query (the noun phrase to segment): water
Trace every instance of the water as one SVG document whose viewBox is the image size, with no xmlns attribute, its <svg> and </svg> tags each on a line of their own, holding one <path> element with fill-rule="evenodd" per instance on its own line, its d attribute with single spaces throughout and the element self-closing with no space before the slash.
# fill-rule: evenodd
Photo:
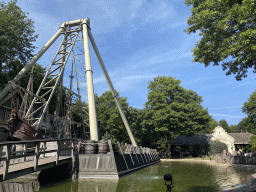
<svg viewBox="0 0 256 192">
<path fill-rule="evenodd" d="M 160 163 L 124 177 L 118 180 L 85 180 L 81 179 L 74 181 L 68 179 L 55 183 L 41 184 L 39 192 L 87 192 L 85 191 L 94 192 L 141 192 L 145 191 L 150 192 L 166 192 L 166 187 L 164 183 L 163 176 L 168 173 L 172 174 L 174 179 L 175 185 L 172 191 L 175 192 L 181 191 L 194 192 L 204 192 L 219 191 L 236 187 L 243 187 L 251 178 L 251 172 L 238 170 L 232 166 L 228 167 L 210 165 L 205 163 L 183 162 L 162 162 Z"/>
</svg>

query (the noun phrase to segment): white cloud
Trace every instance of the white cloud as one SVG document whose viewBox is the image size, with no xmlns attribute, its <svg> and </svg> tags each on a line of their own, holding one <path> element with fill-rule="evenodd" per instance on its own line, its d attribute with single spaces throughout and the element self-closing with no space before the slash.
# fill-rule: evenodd
<svg viewBox="0 0 256 192">
<path fill-rule="evenodd" d="M 223 116 L 227 117 L 240 118 L 244 118 L 246 116 L 237 116 L 229 115 L 219 114 L 215 114 L 209 113 L 210 115 Z"/>
</svg>

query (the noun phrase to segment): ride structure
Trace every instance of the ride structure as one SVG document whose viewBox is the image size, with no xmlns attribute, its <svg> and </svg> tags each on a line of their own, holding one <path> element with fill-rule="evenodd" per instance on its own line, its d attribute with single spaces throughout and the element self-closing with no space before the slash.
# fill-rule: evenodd
<svg viewBox="0 0 256 192">
<path fill-rule="evenodd" d="M 26 132 L 26 129 L 21 130 L 21 127 L 26 125 L 35 131 L 29 136 L 37 138 L 38 134 L 36 134 L 42 127 L 43 119 L 48 117 L 48 113 L 49 105 L 53 98 L 55 93 L 57 93 L 56 110 L 54 116 L 54 124 L 53 128 L 54 136 L 59 138 L 64 137 L 68 138 L 71 137 L 71 131 L 73 120 L 71 112 L 72 104 L 72 98 L 76 97 L 79 102 L 81 114 L 85 113 L 88 115 L 88 119 L 83 119 L 83 115 L 82 115 L 81 127 L 83 136 L 91 139 L 92 140 L 99 141 L 95 104 L 91 62 L 89 46 L 89 39 L 113 96 L 133 146 L 137 146 L 124 113 L 122 109 L 112 83 L 95 42 L 91 32 L 89 18 L 82 19 L 73 21 L 63 22 L 58 30 L 55 34 L 45 45 L 27 64 L 16 76 L 13 80 L 10 80 L 8 85 L 0 92 L 0 102 L 9 93 L 18 88 L 25 92 L 25 99 L 22 105 L 24 110 L 16 110 L 14 114 L 17 114 L 23 124 L 17 129 Z M 44 77 L 36 93 L 33 93 L 31 87 L 31 81 L 26 90 L 17 84 L 25 75 L 29 73 L 31 69 L 40 58 L 62 34 L 63 37 L 59 47 L 51 63 L 48 68 Z M 64 89 L 68 90 L 68 97 L 65 103 L 68 107 L 65 114 L 60 117 L 62 99 L 62 93 Z M 64 79 L 65 69 L 71 71 L 70 78 L 70 88 L 65 88 L 63 84 Z M 76 83 L 77 92 L 72 91 L 72 87 L 73 83 Z M 88 109 L 82 106 L 82 101 L 88 103 Z M 90 129 L 89 133 L 85 129 L 87 123 Z M 68 62 L 71 55 L 72 59 L 72 62 Z M 85 61 L 83 63 L 83 56 Z M 13 133 L 15 136 L 15 129 Z M 81 43 L 83 48 L 80 47 Z"/>
</svg>

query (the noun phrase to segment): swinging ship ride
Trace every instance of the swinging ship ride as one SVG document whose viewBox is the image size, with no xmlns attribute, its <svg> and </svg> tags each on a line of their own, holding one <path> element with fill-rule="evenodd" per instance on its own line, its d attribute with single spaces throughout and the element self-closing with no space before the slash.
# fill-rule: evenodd
<svg viewBox="0 0 256 192">
<path fill-rule="evenodd" d="M 12 106 L 5 108 L 8 113 L 5 117 L 10 117 L 7 123 L 9 130 L 9 136 L 8 140 L 32 140 L 44 138 L 48 135 L 44 133 L 49 132 L 48 136 L 55 138 L 69 138 L 74 137 L 98 141 L 98 129 L 94 97 L 94 93 L 89 43 L 90 42 L 111 91 L 133 146 L 137 146 L 130 128 L 104 64 L 91 32 L 89 18 L 72 21 L 63 22 L 56 33 L 45 45 L 25 66 L 16 76 L 13 80 L 10 80 L 8 84 L 4 89 L 0 91 L 0 118 L 1 116 L 1 110 L 4 106 L 4 102 L 8 100 L 6 97 L 10 98 Z M 36 63 L 40 58 L 48 49 L 62 34 L 63 36 L 60 45 L 52 61 L 49 65 L 45 64 L 48 68 L 41 82 L 39 87 L 34 87 L 35 93 L 33 91 L 33 76 L 36 72 L 34 67 Z M 80 117 L 74 121 L 72 115 L 73 100 L 79 110 Z M 27 75 L 30 75 L 26 90 L 17 83 Z M 62 96 L 65 91 L 66 97 L 64 102 Z M 68 87 L 67 75 L 71 79 Z M 55 113 L 49 115 L 50 101 L 51 103 L 51 109 L 50 113 Z M 56 110 L 51 110 L 53 105 Z M 72 90 L 74 86 L 77 90 Z M 86 103 L 86 108 L 82 103 Z M 71 55 L 72 59 L 69 59 Z M 57 97 L 57 99 L 52 98 Z"/>
</svg>

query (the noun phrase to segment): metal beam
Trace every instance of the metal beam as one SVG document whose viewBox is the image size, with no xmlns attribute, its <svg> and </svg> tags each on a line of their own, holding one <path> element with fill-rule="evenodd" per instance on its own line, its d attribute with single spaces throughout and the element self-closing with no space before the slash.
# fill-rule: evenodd
<svg viewBox="0 0 256 192">
<path fill-rule="evenodd" d="M 61 34 L 61 33 L 63 30 L 64 24 L 61 24 L 60 28 L 59 29 L 55 34 L 43 47 L 26 65 L 14 78 L 13 80 L 14 82 L 18 82 L 31 68 L 36 62 L 48 49 L 56 40 Z M 11 88 L 11 84 L 8 84 L 0 93 L 0 100 L 2 100 L 9 91 Z"/>
<path fill-rule="evenodd" d="M 90 139 L 93 140 L 98 141 L 98 130 L 96 116 L 95 100 L 94 95 L 93 81 L 92 77 L 92 73 L 89 48 L 88 32 L 88 28 L 87 28 L 90 24 L 90 22 L 88 18 L 87 18 L 83 20 L 83 42 L 85 59 L 86 69 L 87 88 L 88 92 L 88 96 L 89 114 L 90 134 Z"/>
<path fill-rule="evenodd" d="M 100 55 L 99 51 L 94 40 L 90 30 L 88 30 L 88 34 L 92 45 L 97 57 L 103 72 L 107 82 L 113 95 L 115 101 L 119 111 L 124 123 L 131 141 L 133 145 L 133 146 L 137 146 L 137 144 L 130 129 L 128 122 L 123 111 L 120 103 L 115 92 L 113 85 L 108 74 L 102 59 Z"/>
</svg>

